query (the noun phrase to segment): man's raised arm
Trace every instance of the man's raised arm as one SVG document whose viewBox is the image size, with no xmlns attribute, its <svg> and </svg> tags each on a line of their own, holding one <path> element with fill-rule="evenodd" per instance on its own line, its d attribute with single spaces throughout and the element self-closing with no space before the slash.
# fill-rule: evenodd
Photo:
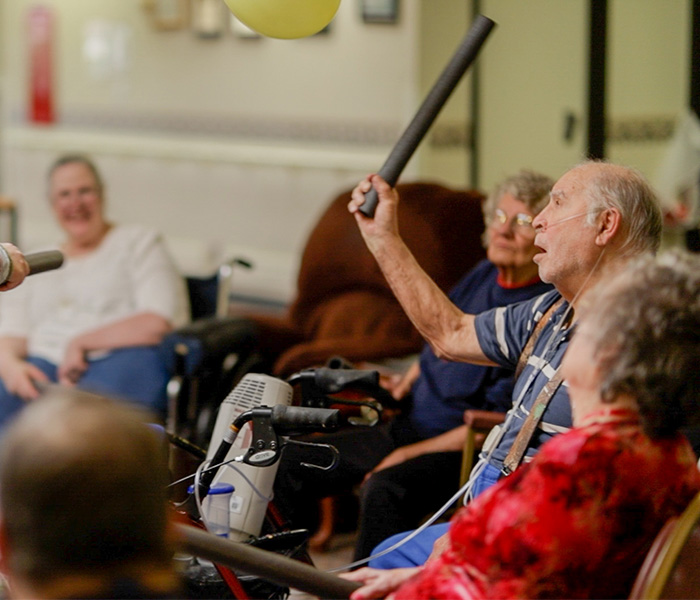
<svg viewBox="0 0 700 600">
<path fill-rule="evenodd" d="M 398 228 L 398 193 L 378 175 L 372 175 L 359 183 L 353 191 L 348 208 L 355 217 L 366 244 L 374 256 L 393 292 L 414 325 L 429 344 L 437 356 L 444 359 L 484 365 L 494 365 L 483 353 L 477 339 L 474 323 L 474 315 L 466 314 L 456 307 L 420 266 L 401 237 Z M 378 202 L 374 218 L 367 217 L 358 210 L 364 201 L 364 196 L 373 187 L 377 190 Z"/>
</svg>

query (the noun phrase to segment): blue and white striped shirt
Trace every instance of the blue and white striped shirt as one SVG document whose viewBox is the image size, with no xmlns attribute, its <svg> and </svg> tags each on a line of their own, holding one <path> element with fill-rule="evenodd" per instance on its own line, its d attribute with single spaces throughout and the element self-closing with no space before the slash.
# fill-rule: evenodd
<svg viewBox="0 0 700 600">
<path fill-rule="evenodd" d="M 508 427 L 488 462 L 500 470 L 503 466 L 503 462 L 534 402 L 543 387 L 552 377 L 560 364 L 573 329 L 568 326 L 557 327 L 564 317 L 569 305 L 565 301 L 554 312 L 541 330 L 527 363 L 517 380 L 513 392 L 513 407 L 522 394 L 522 401 L 509 420 Z M 552 291 L 531 300 L 486 311 L 476 316 L 475 326 L 478 339 L 482 350 L 489 359 L 504 367 L 516 368 L 520 357 L 535 326 L 547 310 L 562 297 L 558 292 Z M 571 427 L 572 419 L 567 387 L 565 383 L 559 387 L 550 401 L 528 447 L 525 460 L 532 457 L 543 443 L 555 435 L 566 431 Z"/>
</svg>

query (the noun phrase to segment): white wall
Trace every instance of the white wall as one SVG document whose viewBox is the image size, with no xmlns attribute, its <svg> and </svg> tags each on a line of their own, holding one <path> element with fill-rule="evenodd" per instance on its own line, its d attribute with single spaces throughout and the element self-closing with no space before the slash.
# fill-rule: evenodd
<svg viewBox="0 0 700 600">
<path fill-rule="evenodd" d="M 483 12 L 499 24 L 481 57 L 482 79 L 482 121 L 481 184 L 488 188 L 515 169 L 526 167 L 538 169 L 556 177 L 583 158 L 586 150 L 587 108 L 588 22 L 589 0 L 528 0 L 522 3 L 503 0 L 482 0 Z M 672 123 L 687 104 L 688 58 L 690 20 L 690 2 L 686 0 L 612 0 L 609 2 L 607 94 L 608 132 L 607 154 L 609 159 L 635 166 L 652 179 L 668 142 L 665 136 L 644 135 L 645 130 L 660 129 L 659 124 Z M 565 115 L 570 112 L 576 117 L 576 123 L 571 140 L 564 139 Z"/>
<path fill-rule="evenodd" d="M 129 113 L 201 116 L 328 119 L 377 122 L 397 122 L 412 108 L 415 63 L 413 54 L 415 0 L 403 1 L 401 22 L 395 26 L 366 25 L 361 22 L 356 1 L 342 2 L 329 34 L 296 40 L 243 39 L 228 32 L 219 39 L 209 40 L 198 39 L 190 30 L 159 32 L 150 27 L 140 0 L 42 0 L 41 4 L 54 8 L 59 29 L 56 44 L 57 88 L 60 112 L 71 114 L 77 110 L 116 109 Z M 24 46 L 26 12 L 37 0 L 3 0 L 3 45 L 13 51 L 4 57 L 8 81 L 7 97 L 13 108 L 24 106 L 24 82 L 27 58 Z M 85 60 L 83 49 L 87 28 L 96 24 L 107 26 L 108 31 L 124 28 L 128 39 L 126 69 L 98 75 Z"/>
<path fill-rule="evenodd" d="M 451 94 L 421 146 L 418 157 L 418 170 L 426 177 L 445 182 L 457 187 L 468 187 L 473 178 L 470 171 L 469 130 L 470 121 L 471 79 L 475 62 Z M 420 51 L 419 77 L 420 93 L 419 103 L 424 99 L 461 43 L 468 31 L 472 21 L 470 2 L 456 2 L 452 0 L 431 0 L 421 2 L 420 25 L 416 44 Z M 477 60 L 482 60 L 489 43 L 496 34 L 495 30 L 489 37 Z"/>
<path fill-rule="evenodd" d="M 654 134 L 654 130 L 666 130 L 668 118 L 677 118 L 688 104 L 690 72 L 691 4 L 690 0 L 616 0 L 611 3 L 609 31 L 610 42 L 608 112 L 611 123 L 610 140 L 607 146 L 608 155 L 611 160 L 636 166 L 653 178 L 667 147 L 668 139 Z M 652 133 L 645 137 L 645 128 Z"/>
<path fill-rule="evenodd" d="M 242 39 L 227 31 L 219 40 L 200 40 L 189 30 L 162 32 L 150 28 L 138 0 L 45 0 L 56 15 L 55 64 L 56 125 L 35 127 L 26 122 L 27 51 L 24 37 L 26 12 L 35 0 L 3 0 L 1 34 L 3 51 L 1 191 L 20 202 L 20 240 L 29 247 L 56 234 L 44 203 L 44 173 L 55 155 L 66 150 L 80 150 L 94 154 L 108 184 L 110 217 L 120 221 L 139 221 L 155 225 L 165 233 L 184 270 L 201 271 L 213 267 L 214 258 L 234 252 L 251 258 L 259 267 L 238 281 L 247 291 L 287 299 L 292 295 L 298 257 L 308 232 L 330 198 L 379 167 L 416 105 L 415 0 L 404 1 L 398 25 L 367 25 L 360 20 L 357 2 L 343 2 L 328 34 L 298 40 Z M 126 34 L 126 62 L 109 68 L 87 61 L 82 47 L 90 26 Z"/>
<path fill-rule="evenodd" d="M 202 40 L 189 30 L 161 32 L 150 27 L 139 0 L 41 0 L 56 13 L 55 88 L 58 119 L 54 126 L 33 126 L 26 121 L 27 83 L 26 11 L 38 0 L 0 0 L 0 192 L 17 198 L 20 210 L 20 241 L 28 247 L 57 235 L 44 202 L 44 172 L 57 153 L 81 149 L 95 155 L 108 183 L 110 215 L 116 220 L 147 222 L 164 231 L 183 269 L 190 272 L 210 270 L 219 258 L 234 253 L 251 258 L 259 266 L 237 280 L 242 292 L 288 300 L 293 294 L 298 257 L 309 230 L 331 197 L 379 167 L 468 29 L 471 20 L 469 0 L 402 0 L 397 25 L 368 25 L 360 19 L 359 0 L 343 0 L 328 33 L 300 40 L 244 39 L 227 32 L 216 40 Z M 480 184 L 486 191 L 503 176 L 523 167 L 537 168 L 556 176 L 581 157 L 585 143 L 587 0 L 481 0 L 482 12 L 498 23 L 478 59 L 481 70 L 481 123 Z M 609 115 L 614 135 L 609 145 L 611 159 L 635 165 L 652 177 L 668 142 L 663 136 L 634 139 L 618 135 L 626 126 L 671 122 L 686 103 L 690 0 L 611 0 Z M 469 128 L 469 76 L 460 84 L 406 170 L 402 179 L 431 179 L 457 186 L 469 185 L 469 153 L 461 136 Z M 89 62 L 82 49 L 90 28 L 102 30 L 104 39 L 125 39 L 123 60 Z M 572 140 L 562 139 L 565 112 L 572 111 L 579 121 Z"/>
</svg>

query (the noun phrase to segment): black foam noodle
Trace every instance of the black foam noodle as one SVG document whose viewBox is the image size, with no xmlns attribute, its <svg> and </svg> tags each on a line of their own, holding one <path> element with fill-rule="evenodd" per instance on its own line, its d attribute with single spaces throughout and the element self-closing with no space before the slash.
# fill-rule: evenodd
<svg viewBox="0 0 700 600">
<path fill-rule="evenodd" d="M 494 21 L 482 15 L 478 15 L 455 53 L 433 86 L 409 124 L 393 148 L 378 174 L 393 187 L 396 183 L 401 173 L 449 97 L 466 71 L 472 63 L 495 25 Z M 365 196 L 365 201 L 360 208 L 361 213 L 373 218 L 378 200 L 376 192 L 373 188 Z"/>
</svg>

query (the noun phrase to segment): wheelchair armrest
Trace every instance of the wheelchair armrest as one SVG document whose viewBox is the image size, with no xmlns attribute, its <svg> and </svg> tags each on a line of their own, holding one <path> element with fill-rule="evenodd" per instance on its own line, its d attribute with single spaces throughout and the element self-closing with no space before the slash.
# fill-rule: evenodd
<svg viewBox="0 0 700 600">
<path fill-rule="evenodd" d="M 484 431 L 489 430 L 493 427 L 503 422 L 505 418 L 505 414 L 500 412 L 470 409 L 469 409 L 464 412 L 464 422 L 470 428 L 477 431 Z"/>
<path fill-rule="evenodd" d="M 168 368 L 171 372 L 184 376 L 191 376 L 198 372 L 205 365 L 222 361 L 228 355 L 234 353 L 242 354 L 252 351 L 257 343 L 257 328 L 251 320 L 238 317 L 209 317 L 200 319 L 165 336 L 161 344 L 161 349 Z"/>
<path fill-rule="evenodd" d="M 481 448 L 486 438 L 488 432 L 494 427 L 502 423 L 505 419 L 505 414 L 500 412 L 471 409 L 467 409 L 464 413 L 464 422 L 467 427 L 462 462 L 460 480 L 460 485 L 464 485 L 468 478 L 472 468 L 476 451 Z"/>
</svg>

